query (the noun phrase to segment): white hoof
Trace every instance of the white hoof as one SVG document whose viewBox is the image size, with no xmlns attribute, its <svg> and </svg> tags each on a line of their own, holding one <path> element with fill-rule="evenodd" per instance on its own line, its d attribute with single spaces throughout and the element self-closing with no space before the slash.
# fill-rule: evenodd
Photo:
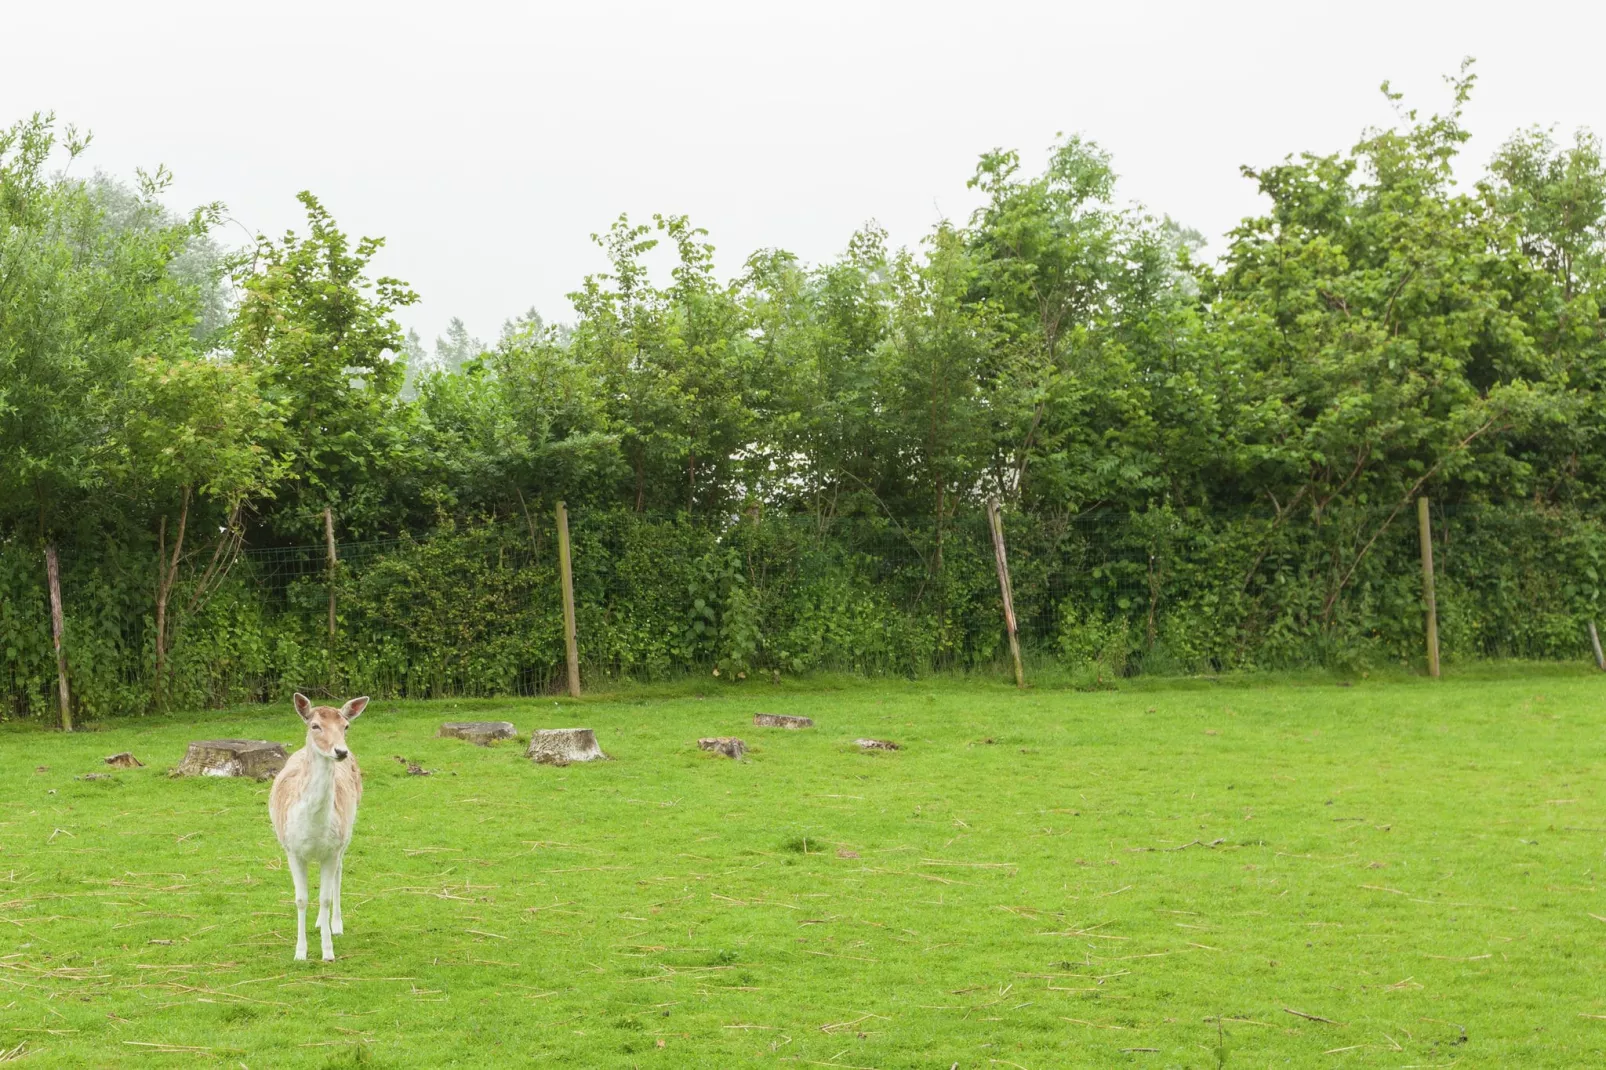
<svg viewBox="0 0 1606 1070">
<path fill-rule="evenodd" d="M 331 934 L 335 936 L 343 935 L 343 924 L 339 921 L 332 923 Z"/>
<path fill-rule="evenodd" d="M 305 961 L 307 957 L 306 949 L 302 948 L 297 950 L 294 955 L 294 961 Z"/>
<path fill-rule="evenodd" d="M 332 952 L 328 952 L 323 955 L 323 961 L 327 962 L 331 962 L 335 961 L 335 956 Z"/>
</svg>

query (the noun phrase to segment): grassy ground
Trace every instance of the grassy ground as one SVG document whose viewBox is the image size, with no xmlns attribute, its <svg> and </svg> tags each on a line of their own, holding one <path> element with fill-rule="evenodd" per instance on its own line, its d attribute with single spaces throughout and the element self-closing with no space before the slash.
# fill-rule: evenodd
<svg viewBox="0 0 1606 1070">
<path fill-rule="evenodd" d="M 791 690 L 765 684 L 563 702 L 375 703 L 350 732 L 368 787 L 346 874 L 346 928 L 333 963 L 292 963 L 292 888 L 268 823 L 263 783 L 166 777 L 192 737 L 301 739 L 290 705 L 117 724 L 73 737 L 0 727 L 0 1053 L 54 1066 L 713 1066 L 790 1064 L 853 1067 L 1583 1066 L 1606 1060 L 1606 902 L 1597 889 L 1606 824 L 1600 760 L 1606 678 L 1510 668 L 1448 681 L 1188 683 L 1100 693 L 1029 691 L 947 680 Z M 431 737 L 441 719 L 504 716 L 522 729 L 589 724 L 616 761 L 563 768 L 530 766 L 516 745 L 484 749 Z M 696 751 L 696 736 L 738 733 L 753 749 L 739 764 Z M 810 714 L 819 726 L 802 733 L 752 727 L 753 711 Z M 128 747 L 149 765 L 85 782 L 103 756 Z M 900 740 L 903 751 L 862 755 L 850 743 L 864 734 Z M 409 777 L 395 755 L 421 762 L 433 776 Z"/>
</svg>

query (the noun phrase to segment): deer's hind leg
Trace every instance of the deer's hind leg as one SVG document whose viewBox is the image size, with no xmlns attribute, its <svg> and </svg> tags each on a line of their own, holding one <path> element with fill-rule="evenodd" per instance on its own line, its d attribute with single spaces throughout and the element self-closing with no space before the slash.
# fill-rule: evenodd
<svg viewBox="0 0 1606 1070">
<path fill-rule="evenodd" d="M 343 935 L 343 923 L 341 898 L 343 871 L 343 850 L 334 860 L 332 865 L 333 895 L 331 925 L 331 935 Z"/>
</svg>

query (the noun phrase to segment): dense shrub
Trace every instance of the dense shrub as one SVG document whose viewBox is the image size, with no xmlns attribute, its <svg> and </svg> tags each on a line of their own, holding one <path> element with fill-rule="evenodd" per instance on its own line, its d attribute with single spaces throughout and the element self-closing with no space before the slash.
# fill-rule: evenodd
<svg viewBox="0 0 1606 1070">
<path fill-rule="evenodd" d="M 990 669 L 1005 655 L 992 548 L 982 518 L 963 518 L 946 532 L 940 570 L 931 533 L 860 518 L 822 528 L 810 518 L 735 518 L 722 525 L 604 510 L 575 514 L 572 533 L 579 642 L 584 671 L 593 679 L 660 679 L 693 672 L 734 680 L 830 669 L 871 674 Z M 1331 519 L 1324 527 L 1279 525 L 1264 515 L 1150 513 L 1007 517 L 1015 595 L 1025 648 L 1089 683 L 1134 674 L 1418 663 L 1424 634 L 1415 518 L 1393 518 L 1328 607 L 1341 564 L 1352 559 L 1357 535 L 1378 530 L 1386 514 Z M 515 525 L 442 526 L 432 536 L 344 546 L 334 582 L 339 624 L 332 642 L 326 625 L 330 581 L 318 547 L 246 552 L 211 596 L 179 620 L 162 701 L 186 707 L 282 698 L 292 688 L 421 697 L 541 693 L 557 686 L 564 661 L 555 532 Z M 1461 508 L 1435 514 L 1440 630 L 1446 660 L 1486 657 L 1579 658 L 1587 651 L 1587 623 L 1597 613 L 1599 562 L 1606 551 L 1606 525 L 1588 516 L 1522 505 Z M 142 711 L 153 705 L 152 613 L 147 550 L 118 549 L 65 567 L 69 663 L 77 703 L 85 716 Z M 8 718 L 49 713 L 56 686 L 43 569 L 35 549 L 12 541 L 0 549 L 0 691 Z"/>
</svg>

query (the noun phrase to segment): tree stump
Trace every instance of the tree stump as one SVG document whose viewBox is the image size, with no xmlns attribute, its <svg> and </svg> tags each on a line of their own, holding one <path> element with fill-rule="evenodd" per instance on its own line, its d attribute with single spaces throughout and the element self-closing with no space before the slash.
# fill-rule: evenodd
<svg viewBox="0 0 1606 1070">
<path fill-rule="evenodd" d="M 731 759 L 740 759 L 745 755 L 746 745 L 741 739 L 734 737 L 711 737 L 698 739 L 697 744 L 701 750 L 723 755 Z"/>
<path fill-rule="evenodd" d="M 105 764 L 118 768 L 136 768 L 143 767 L 144 763 L 140 761 L 130 752 L 125 751 L 109 756 L 104 759 Z"/>
<path fill-rule="evenodd" d="M 608 759 L 607 755 L 601 751 L 592 728 L 567 728 L 563 729 L 537 729 L 533 733 L 525 756 L 539 764 L 566 765 L 573 762 L 582 762 Z"/>
<path fill-rule="evenodd" d="M 854 744 L 862 750 L 884 750 L 893 751 L 902 749 L 900 744 L 889 740 L 869 739 L 856 739 Z"/>
<path fill-rule="evenodd" d="M 274 777 L 283 767 L 288 756 L 283 745 L 268 741 L 235 739 L 190 742 L 185 758 L 175 771 L 179 776 L 197 775 L 227 777 L 240 776 L 267 779 Z"/>
<path fill-rule="evenodd" d="M 814 723 L 811 718 L 799 716 L 777 714 L 759 713 L 754 715 L 753 722 L 756 726 L 775 727 L 790 729 L 799 729 L 813 727 Z"/>
<path fill-rule="evenodd" d="M 438 737 L 463 739 L 480 746 L 487 746 L 491 741 L 513 738 L 518 734 L 515 727 L 511 722 L 501 721 L 493 722 L 448 722 L 441 725 L 437 733 Z"/>
</svg>

